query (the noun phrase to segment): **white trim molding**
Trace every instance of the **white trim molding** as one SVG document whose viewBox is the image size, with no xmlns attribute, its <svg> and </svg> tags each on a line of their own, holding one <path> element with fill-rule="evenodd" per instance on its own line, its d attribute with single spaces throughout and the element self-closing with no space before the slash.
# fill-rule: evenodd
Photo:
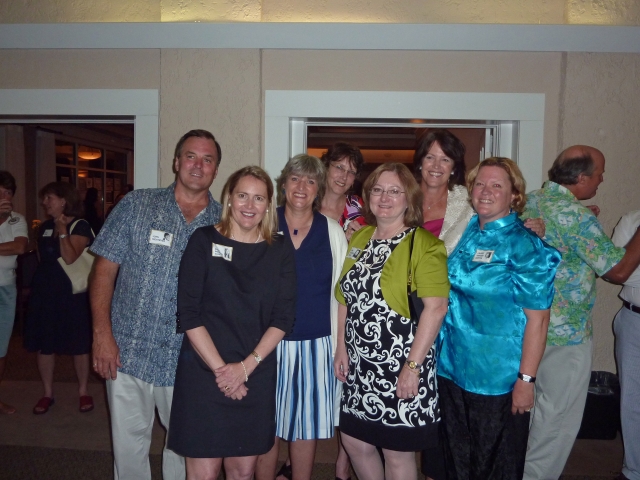
<svg viewBox="0 0 640 480">
<path fill-rule="evenodd" d="M 382 119 L 393 120 L 431 119 L 481 122 L 485 121 L 512 122 L 517 135 L 514 144 L 507 142 L 506 150 L 499 153 L 516 159 L 528 184 L 535 189 L 542 183 L 545 94 L 489 93 L 396 92 L 372 91 L 290 91 L 266 90 L 265 95 L 264 151 L 265 159 L 265 169 L 275 179 L 289 158 L 296 154 L 305 152 L 306 146 L 306 128 L 302 127 L 306 120 L 317 121 L 324 119 L 331 121 L 365 122 Z"/>
<path fill-rule="evenodd" d="M 453 51 L 508 51 L 640 53 L 640 26 L 471 24 L 377 24 L 355 23 L 278 23 L 274 22 L 256 23 L 126 23 L 0 24 L 0 49 L 100 49 L 211 48 L 309 49 L 356 50 L 430 50 Z"/>
<path fill-rule="evenodd" d="M 67 117 L 74 122 L 79 117 L 91 118 L 92 122 L 104 116 L 106 124 L 110 117 L 129 117 L 134 125 L 134 184 L 136 188 L 150 188 L 159 186 L 159 90 L 125 90 L 83 89 L 79 90 L 69 89 L 51 89 L 47 90 L 31 89 L 0 89 L 0 117 L 16 117 L 15 122 L 20 123 L 23 117 L 48 117 L 60 121 Z"/>
</svg>

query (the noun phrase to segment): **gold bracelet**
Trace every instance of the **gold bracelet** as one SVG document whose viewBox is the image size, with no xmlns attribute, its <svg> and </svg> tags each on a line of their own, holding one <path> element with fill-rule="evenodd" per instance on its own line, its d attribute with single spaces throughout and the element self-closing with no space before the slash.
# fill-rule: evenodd
<svg viewBox="0 0 640 480">
<path fill-rule="evenodd" d="M 262 358 L 255 350 L 251 352 L 251 354 L 254 358 L 255 360 L 258 364 L 261 363 L 262 359 Z"/>
<path fill-rule="evenodd" d="M 245 376 L 245 382 L 247 382 L 248 381 L 248 377 L 246 368 L 243 361 L 240 361 L 241 364 L 243 368 Z"/>
</svg>

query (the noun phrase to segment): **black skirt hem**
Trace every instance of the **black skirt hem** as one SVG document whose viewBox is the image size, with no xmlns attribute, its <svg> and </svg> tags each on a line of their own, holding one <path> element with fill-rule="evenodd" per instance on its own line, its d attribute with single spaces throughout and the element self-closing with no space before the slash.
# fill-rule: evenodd
<svg viewBox="0 0 640 480">
<path fill-rule="evenodd" d="M 412 451 L 416 452 L 422 450 L 436 447 L 439 443 L 439 421 L 427 424 L 419 427 L 413 427 L 399 426 L 395 427 L 383 425 L 379 423 L 370 421 L 362 420 L 341 411 L 340 414 L 340 428 L 341 432 L 360 440 L 380 448 L 396 451 L 408 452 Z"/>
</svg>

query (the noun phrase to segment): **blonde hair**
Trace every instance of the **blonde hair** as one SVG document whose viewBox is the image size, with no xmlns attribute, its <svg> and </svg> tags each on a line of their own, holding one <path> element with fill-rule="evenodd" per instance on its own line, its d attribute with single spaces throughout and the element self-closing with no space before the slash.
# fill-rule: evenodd
<svg viewBox="0 0 640 480">
<path fill-rule="evenodd" d="M 512 193 L 516 196 L 511 203 L 511 209 L 518 213 L 523 213 L 526 203 L 526 182 L 517 164 L 510 159 L 505 157 L 491 157 L 484 160 L 474 167 L 467 175 L 467 188 L 470 196 L 480 169 L 484 167 L 493 166 L 503 169 L 508 175 L 512 188 Z"/>
<path fill-rule="evenodd" d="M 406 166 L 400 163 L 384 163 L 374 170 L 368 177 L 363 186 L 363 202 L 364 200 L 363 214 L 367 224 L 377 226 L 377 221 L 375 216 L 371 211 L 369 206 L 370 196 L 370 191 L 377 183 L 382 173 L 387 172 L 395 173 L 399 179 L 406 196 L 407 208 L 404 214 L 404 224 L 409 227 L 420 226 L 423 224 L 423 213 L 422 208 L 423 198 L 423 194 L 414 176 Z"/>
<path fill-rule="evenodd" d="M 273 199 L 274 189 L 272 180 L 266 172 L 261 168 L 257 166 L 247 166 L 231 174 L 224 186 L 221 197 L 222 209 L 221 220 L 218 226 L 220 233 L 226 237 L 229 237 L 231 233 L 231 217 L 230 198 L 242 178 L 250 176 L 262 182 L 266 185 L 267 191 L 268 206 L 265 215 L 259 224 L 258 229 L 262 237 L 268 244 L 272 243 L 273 237 L 277 224 L 277 215 L 273 203 Z"/>
<path fill-rule="evenodd" d="M 313 211 L 319 211 L 321 207 L 323 198 L 326 190 L 326 169 L 322 161 L 317 157 L 305 154 L 299 154 L 290 159 L 282 170 L 280 176 L 276 179 L 277 198 L 277 202 L 279 206 L 285 205 L 286 201 L 284 186 L 288 178 L 293 175 L 303 176 L 307 176 L 315 180 L 318 188 L 316 197 L 313 203 Z"/>
</svg>

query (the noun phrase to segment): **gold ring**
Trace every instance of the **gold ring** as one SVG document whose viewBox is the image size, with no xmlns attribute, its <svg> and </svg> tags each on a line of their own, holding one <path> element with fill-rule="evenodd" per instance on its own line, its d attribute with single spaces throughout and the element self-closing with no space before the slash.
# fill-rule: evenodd
<svg viewBox="0 0 640 480">
<path fill-rule="evenodd" d="M 225 391 L 229 391 L 229 387 L 227 386 L 224 387 Z"/>
<path fill-rule="evenodd" d="M 414 398 L 415 396 L 415 395 L 411 393 L 410 395 L 409 393 L 409 398 Z"/>
<path fill-rule="evenodd" d="M 530 409 L 525 409 L 525 412 L 529 412 L 532 410 Z"/>
</svg>

